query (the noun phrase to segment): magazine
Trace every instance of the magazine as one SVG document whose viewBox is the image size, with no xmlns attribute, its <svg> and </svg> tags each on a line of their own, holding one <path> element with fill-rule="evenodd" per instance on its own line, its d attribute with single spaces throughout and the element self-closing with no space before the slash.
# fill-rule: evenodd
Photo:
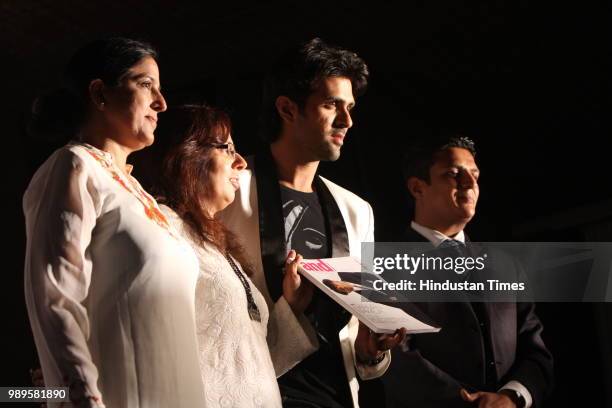
<svg viewBox="0 0 612 408">
<path fill-rule="evenodd" d="M 380 283 L 374 284 L 375 280 L 384 282 L 380 276 L 363 270 L 361 263 L 356 257 L 339 257 L 323 259 L 304 259 L 298 268 L 299 272 L 331 298 L 343 307 L 376 333 L 393 333 L 400 328 L 405 328 L 408 334 L 439 332 L 440 327 L 410 302 L 402 302 L 398 293 L 376 289 L 381 287 Z"/>
</svg>

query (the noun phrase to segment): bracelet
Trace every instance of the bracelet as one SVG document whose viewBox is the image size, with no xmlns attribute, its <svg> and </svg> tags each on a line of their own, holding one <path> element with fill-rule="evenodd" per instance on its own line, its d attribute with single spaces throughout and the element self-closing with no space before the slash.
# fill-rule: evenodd
<svg viewBox="0 0 612 408">
<path fill-rule="evenodd" d="M 360 358 L 358 358 L 358 361 L 363 364 L 365 365 L 372 366 L 378 365 L 380 363 L 385 359 L 386 353 L 383 352 L 381 355 L 373 359 L 369 360 L 363 360 Z"/>
<path fill-rule="evenodd" d="M 513 389 L 503 389 L 498 392 L 507 396 L 508 396 L 517 407 L 517 408 L 521 408 L 525 407 L 526 403 L 525 399 L 521 393 Z"/>
</svg>

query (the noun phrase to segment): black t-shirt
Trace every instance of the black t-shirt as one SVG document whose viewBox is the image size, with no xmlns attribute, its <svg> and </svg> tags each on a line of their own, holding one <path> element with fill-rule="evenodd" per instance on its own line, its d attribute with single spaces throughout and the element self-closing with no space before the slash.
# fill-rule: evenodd
<svg viewBox="0 0 612 408">
<path fill-rule="evenodd" d="M 284 407 L 344 407 L 352 405 L 338 337 L 339 332 L 349 320 L 350 314 L 332 300 L 316 289 L 312 301 L 305 313 L 316 331 L 320 345 L 319 349 L 278 379 Z M 280 189 L 284 220 L 286 250 L 294 249 L 305 258 L 326 258 L 331 256 L 331 244 L 328 224 L 317 193 L 306 193 L 294 190 L 281 185 Z"/>
<path fill-rule="evenodd" d="M 281 185 L 281 198 L 283 210 L 285 237 L 285 242 L 288 250 L 293 249 L 299 253 L 306 259 L 327 258 L 330 254 L 327 235 L 325 219 L 318 196 L 315 192 L 308 193 L 294 190 Z"/>
</svg>

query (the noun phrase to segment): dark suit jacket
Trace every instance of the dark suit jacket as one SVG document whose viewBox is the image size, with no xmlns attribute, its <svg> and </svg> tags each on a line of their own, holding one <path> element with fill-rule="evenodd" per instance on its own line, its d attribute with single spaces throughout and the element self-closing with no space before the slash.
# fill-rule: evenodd
<svg viewBox="0 0 612 408">
<path fill-rule="evenodd" d="M 526 387 L 532 395 L 534 408 L 539 406 L 552 387 L 552 357 L 541 339 L 542 325 L 535 313 L 533 303 L 484 303 L 484 321 L 479 321 L 471 303 L 466 301 L 454 303 L 421 303 L 415 304 L 442 327 L 440 333 L 413 335 L 408 344 L 408 352 L 396 348 L 393 352 L 391 366 L 382 378 L 388 407 L 466 407 L 459 394 L 459 390 L 463 387 L 469 390 L 482 390 L 495 392 L 509 381 L 516 380 Z M 402 239 L 406 242 L 422 242 L 427 240 L 411 228 Z M 487 364 L 494 364 L 494 384 L 485 384 Z M 492 361 L 486 361 L 485 340 L 490 337 Z"/>
</svg>

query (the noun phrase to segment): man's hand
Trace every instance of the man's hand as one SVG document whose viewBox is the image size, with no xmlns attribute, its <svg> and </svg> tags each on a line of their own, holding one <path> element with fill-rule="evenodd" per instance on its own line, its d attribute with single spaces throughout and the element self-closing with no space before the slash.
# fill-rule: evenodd
<svg viewBox="0 0 612 408">
<path fill-rule="evenodd" d="M 362 363 L 368 364 L 379 360 L 384 352 L 394 347 L 405 339 L 406 335 L 406 329 L 404 328 L 399 329 L 393 334 L 378 334 L 373 332 L 365 325 L 360 320 L 358 332 L 355 342 L 355 349 L 357 360 Z"/>
<path fill-rule="evenodd" d="M 479 408 L 517 408 L 516 404 L 511 399 L 508 395 L 501 393 L 493 393 L 480 391 L 472 393 L 467 392 L 465 389 L 461 389 L 460 393 L 463 400 L 473 403 L 473 406 L 477 406 Z"/>
<path fill-rule="evenodd" d="M 292 249 L 287 256 L 284 272 L 283 285 L 283 296 L 295 314 L 298 315 L 304 312 L 304 311 L 310 303 L 312 299 L 314 287 L 309 281 L 302 279 L 297 271 L 299 263 L 304 259 Z"/>
</svg>

